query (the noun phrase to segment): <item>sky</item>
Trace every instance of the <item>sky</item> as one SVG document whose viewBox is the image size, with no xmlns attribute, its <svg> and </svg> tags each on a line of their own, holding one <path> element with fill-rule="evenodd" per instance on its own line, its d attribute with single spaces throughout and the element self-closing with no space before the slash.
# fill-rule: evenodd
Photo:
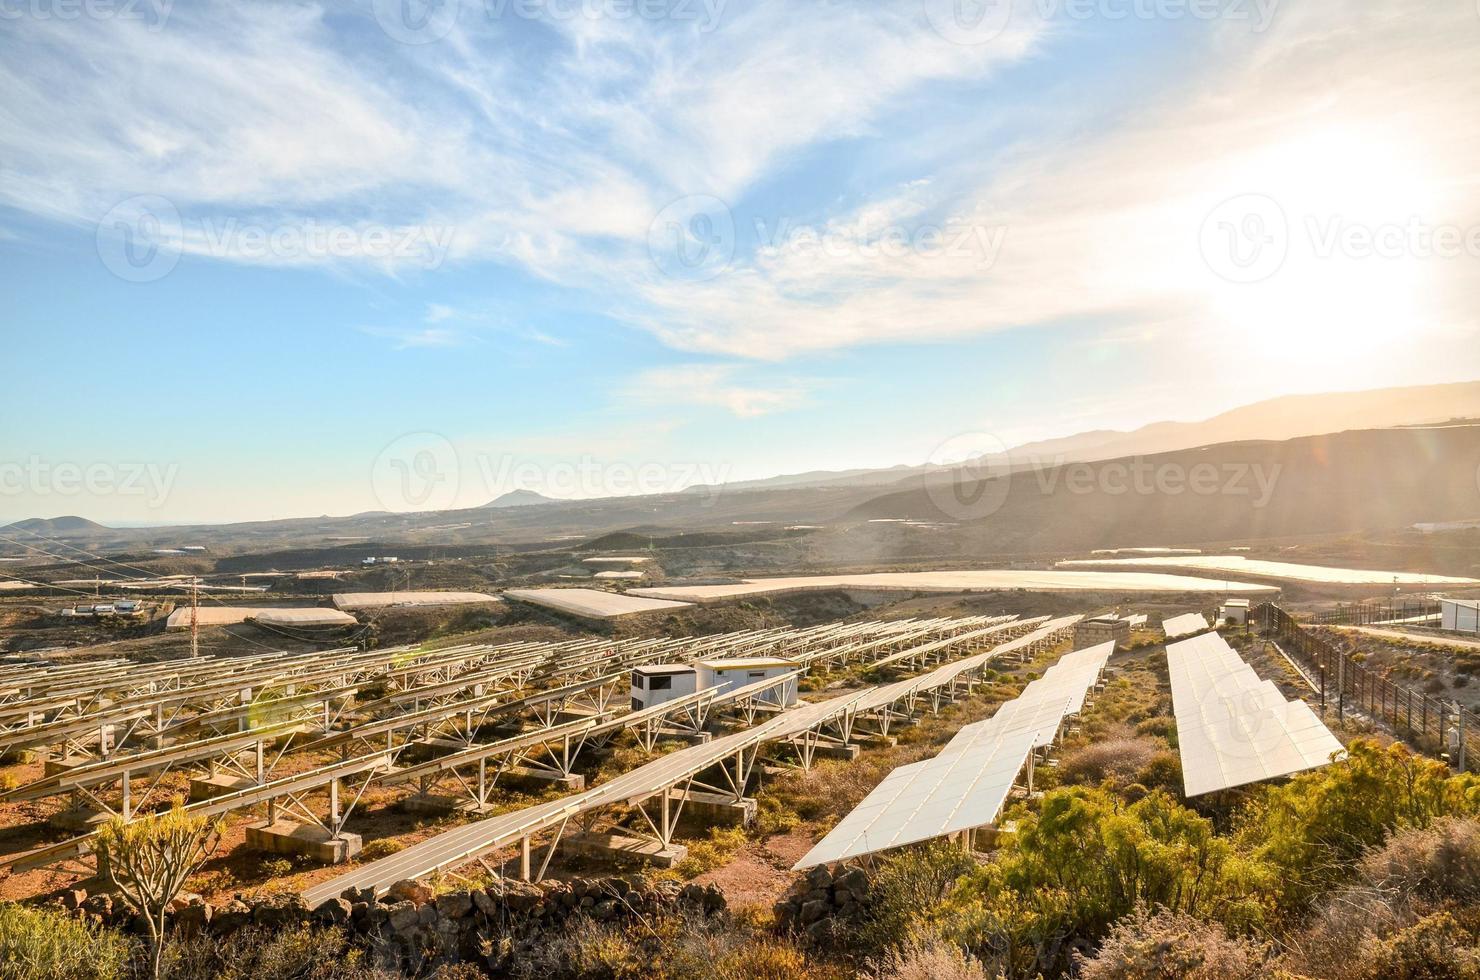
<svg viewBox="0 0 1480 980">
<path fill-rule="evenodd" d="M 940 461 L 964 444 L 987 449 L 1084 430 L 1199 418 L 1278 394 L 1470 380 L 1480 376 L 1480 9 L 1476 0 L 418 0 L 220 3 L 204 0 L 0 0 L 0 520 L 73 514 L 116 523 L 208 522 L 478 505 L 520 485 L 563 498 L 664 490 L 793 472 Z"/>
</svg>

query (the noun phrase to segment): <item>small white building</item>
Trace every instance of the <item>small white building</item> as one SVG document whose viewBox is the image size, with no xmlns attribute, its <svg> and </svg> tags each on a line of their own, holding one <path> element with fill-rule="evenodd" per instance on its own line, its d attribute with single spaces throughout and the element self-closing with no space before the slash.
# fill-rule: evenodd
<svg viewBox="0 0 1480 980">
<path fill-rule="evenodd" d="M 1443 630 L 1468 633 L 1480 633 L 1480 600 L 1472 599 L 1457 599 L 1441 598 L 1441 625 Z"/>
<path fill-rule="evenodd" d="M 697 692 L 697 672 L 695 666 L 683 664 L 657 664 L 634 667 L 631 672 L 631 710 L 636 711 L 673 700 Z"/>
<path fill-rule="evenodd" d="M 1247 624 L 1250 607 L 1250 602 L 1246 599 L 1226 599 L 1220 608 L 1219 621 L 1223 623 L 1231 623 L 1242 626 Z"/>
<path fill-rule="evenodd" d="M 715 688 L 726 691 L 760 681 L 775 678 L 800 669 L 796 661 L 773 657 L 749 657 L 698 661 L 695 665 L 699 690 Z M 797 703 L 798 696 L 797 679 L 793 678 L 760 699 L 781 707 L 791 707 Z"/>
</svg>

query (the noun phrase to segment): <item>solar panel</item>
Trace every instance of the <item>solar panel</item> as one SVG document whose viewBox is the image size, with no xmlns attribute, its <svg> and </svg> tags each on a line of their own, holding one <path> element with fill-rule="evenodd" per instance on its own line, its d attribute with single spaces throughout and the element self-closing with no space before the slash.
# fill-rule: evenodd
<svg viewBox="0 0 1480 980">
<path fill-rule="evenodd" d="M 991 718 L 962 727 L 935 758 L 896 769 L 793 867 L 800 870 L 989 825 L 999 816 L 1023 767 L 1036 749 L 1052 744 L 1065 717 L 1077 713 L 1114 649 L 1113 641 L 1068 654 L 1026 688 L 1018 698 L 1001 706 Z"/>
<path fill-rule="evenodd" d="M 1217 633 L 1210 633 L 1169 645 L 1167 651 L 1183 774 L 1185 795 L 1190 797 L 1288 775 L 1326 764 L 1345 749 L 1304 701 L 1287 701 L 1274 683 L 1261 679 Z"/>
<path fill-rule="evenodd" d="M 1163 621 L 1163 628 L 1166 638 L 1171 639 L 1196 633 L 1210 629 L 1210 625 L 1204 616 L 1199 613 L 1187 613 Z"/>
</svg>

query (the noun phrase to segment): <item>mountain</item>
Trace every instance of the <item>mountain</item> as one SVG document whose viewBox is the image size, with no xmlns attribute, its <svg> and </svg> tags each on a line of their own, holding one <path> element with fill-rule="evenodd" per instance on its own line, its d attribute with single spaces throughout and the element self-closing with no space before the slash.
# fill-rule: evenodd
<svg viewBox="0 0 1480 980">
<path fill-rule="evenodd" d="M 0 527 L 0 531 L 24 531 L 42 535 L 51 536 L 62 534 L 84 534 L 98 532 L 105 532 L 112 530 L 106 526 L 78 516 L 63 516 L 51 519 L 37 518 L 25 519 Z"/>
<path fill-rule="evenodd" d="M 1199 422 L 1162 421 L 1130 431 L 1094 430 L 1020 445 L 1007 450 L 1007 460 L 1015 466 L 1088 461 L 1154 454 L 1217 444 L 1255 440 L 1279 441 L 1346 430 L 1387 428 L 1480 418 L 1480 381 L 1451 384 L 1285 396 L 1240 407 Z M 884 468 L 810 472 L 723 485 L 728 490 L 878 486 L 941 471 L 942 466 L 927 464 Z"/>
<path fill-rule="evenodd" d="M 1452 420 L 1480 418 L 1480 381 L 1454 384 L 1287 396 L 1242 406 L 1201 422 L 1157 422 L 1129 432 L 1103 431 L 1026 444 L 1008 451 L 1013 459 L 1072 461 L 1154 454 L 1209 445 L 1253 440 L 1280 441 L 1339 431 L 1441 423 Z"/>
<path fill-rule="evenodd" d="M 485 506 L 489 508 L 500 508 L 521 507 L 553 503 L 559 503 L 556 499 L 545 496 L 537 492 L 526 489 L 515 489 L 501 495 Z"/>
<path fill-rule="evenodd" d="M 1279 441 L 1243 441 L 1151 455 L 1030 467 L 974 480 L 967 470 L 913 479 L 906 488 L 881 495 L 849 510 L 845 519 L 855 521 L 941 521 L 956 524 L 964 542 L 984 551 L 1052 551 L 1168 544 L 1182 545 L 1401 528 L 1423 521 L 1459 521 L 1480 516 L 1480 424 L 1441 427 L 1358 430 Z"/>
</svg>

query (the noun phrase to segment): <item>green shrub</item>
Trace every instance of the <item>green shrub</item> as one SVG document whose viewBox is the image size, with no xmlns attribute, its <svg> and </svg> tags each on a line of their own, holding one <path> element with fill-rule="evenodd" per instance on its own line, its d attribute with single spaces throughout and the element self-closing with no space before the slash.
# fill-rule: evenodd
<svg viewBox="0 0 1480 980">
<path fill-rule="evenodd" d="M 358 856 L 365 861 L 372 861 L 387 857 L 403 850 L 406 846 L 403 842 L 390 838 L 380 838 L 364 844 Z"/>
<path fill-rule="evenodd" d="M 1252 855 L 1275 870 L 1277 902 L 1284 911 L 1295 913 L 1307 907 L 1313 898 L 1351 879 L 1362 853 L 1381 845 L 1393 831 L 1427 827 L 1440 817 L 1480 814 L 1480 778 L 1469 774 L 1452 775 L 1444 764 L 1419 757 L 1399 744 L 1384 747 L 1371 740 L 1354 740 L 1347 758 L 1332 765 L 1297 776 L 1282 786 L 1266 787 L 1242 816 L 1236 839 Z"/>
<path fill-rule="evenodd" d="M 906 851 L 886 861 L 870 879 L 869 920 L 856 938 L 857 946 L 854 952 L 871 957 L 903 952 L 922 943 L 929 944 L 937 938 L 934 921 L 943 902 L 960 881 L 976 867 L 975 860 L 960 847 L 946 842 L 936 842 L 926 846 Z"/>
<path fill-rule="evenodd" d="M 688 855 L 676 865 L 675 869 L 682 878 L 693 878 L 722 866 L 747 842 L 746 833 L 743 827 L 725 828 L 711 828 L 708 839 L 687 844 Z"/>
<path fill-rule="evenodd" d="M 8 903 L 0 903 L 0 980 L 105 980 L 123 975 L 131 950 L 129 942 L 118 933 L 88 926 L 77 919 L 60 913 Z"/>
</svg>

